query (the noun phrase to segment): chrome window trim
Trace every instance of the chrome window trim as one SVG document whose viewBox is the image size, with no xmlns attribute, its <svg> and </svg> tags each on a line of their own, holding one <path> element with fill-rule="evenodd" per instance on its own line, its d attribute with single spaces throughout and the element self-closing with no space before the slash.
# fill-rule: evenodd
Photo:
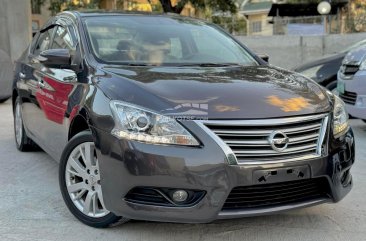
<svg viewBox="0 0 366 241">
<path fill-rule="evenodd" d="M 326 133 L 328 128 L 329 114 L 319 114 L 315 115 L 294 117 L 279 118 L 265 119 L 257 119 L 235 120 L 195 120 L 195 123 L 203 129 L 221 148 L 225 154 L 229 165 L 256 165 L 271 164 L 293 162 L 297 161 L 308 160 L 321 157 L 325 153 L 327 152 L 327 145 L 325 145 L 324 151 L 322 154 L 322 149 L 324 142 Z M 281 160 L 265 161 L 251 161 L 239 162 L 236 156 L 232 150 L 222 139 L 205 125 L 236 126 L 272 126 L 296 123 L 306 121 L 316 120 L 318 119 L 323 119 L 322 124 L 320 130 L 319 138 L 317 143 L 316 154 L 310 154 L 294 158 L 290 158 Z"/>
</svg>

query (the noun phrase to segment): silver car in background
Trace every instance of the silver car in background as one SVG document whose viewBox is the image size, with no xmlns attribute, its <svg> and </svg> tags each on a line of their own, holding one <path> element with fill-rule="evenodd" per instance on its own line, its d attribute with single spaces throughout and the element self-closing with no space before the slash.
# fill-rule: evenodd
<svg viewBox="0 0 366 241">
<path fill-rule="evenodd" d="M 351 51 L 346 55 L 338 72 L 338 82 L 337 89 L 342 100 L 345 102 L 348 113 L 354 117 L 364 120 L 366 123 L 366 46 L 362 46 Z"/>
</svg>

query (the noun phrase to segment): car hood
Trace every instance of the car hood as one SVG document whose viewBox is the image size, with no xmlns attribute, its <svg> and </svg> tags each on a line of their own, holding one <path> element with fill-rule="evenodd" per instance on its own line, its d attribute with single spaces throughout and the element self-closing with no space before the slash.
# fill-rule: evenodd
<svg viewBox="0 0 366 241">
<path fill-rule="evenodd" d="M 328 64 L 334 64 L 334 62 L 338 62 L 341 63 L 346 54 L 346 52 L 341 52 L 341 53 L 329 55 L 323 57 L 319 59 L 314 60 L 298 66 L 293 69 L 296 72 L 301 72 L 316 66 Z"/>
<path fill-rule="evenodd" d="M 366 46 L 361 46 L 349 52 L 345 57 L 342 63 L 344 64 L 351 65 L 360 65 L 366 58 Z"/>
<path fill-rule="evenodd" d="M 324 89 L 314 82 L 300 75 L 270 66 L 234 67 L 209 68 L 193 67 L 133 67 L 103 66 L 100 73 L 96 75 L 95 82 L 109 98 L 120 100 L 147 108 L 162 114 L 192 118 L 227 119 L 243 119 L 266 118 L 284 117 L 328 112 L 330 108 L 330 101 Z"/>
</svg>

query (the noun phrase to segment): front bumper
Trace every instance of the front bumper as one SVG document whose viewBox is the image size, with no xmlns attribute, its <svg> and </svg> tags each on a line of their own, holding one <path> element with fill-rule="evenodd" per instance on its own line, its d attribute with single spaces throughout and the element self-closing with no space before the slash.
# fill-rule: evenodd
<svg viewBox="0 0 366 241">
<path fill-rule="evenodd" d="M 192 122 L 186 125 L 201 141 L 205 146 L 197 148 L 151 145 L 132 141 L 118 140 L 110 134 L 97 129 L 92 129 L 96 139 L 97 153 L 100 167 L 103 195 L 106 208 L 117 215 L 133 219 L 170 222 L 199 223 L 211 222 L 216 219 L 235 218 L 267 214 L 290 209 L 309 206 L 326 202 L 338 202 L 352 189 L 352 178 L 348 171 L 354 162 L 354 142 L 352 130 L 340 139 L 333 139 L 329 141 L 328 156 L 309 160 L 284 163 L 276 163 L 256 165 L 228 165 L 224 152 L 212 138 L 196 124 Z M 252 209 L 232 210 L 221 210 L 233 187 L 253 185 L 253 171 L 298 166 L 308 166 L 310 171 L 310 178 L 324 177 L 330 185 L 329 197 L 315 199 L 283 205 Z M 182 189 L 201 190 L 206 192 L 205 196 L 197 203 L 189 207 L 172 207 L 148 205 L 129 202 L 124 199 L 126 195 L 132 188 L 141 186 L 176 188 Z M 348 155 L 347 160 L 343 157 L 346 151 Z"/>
</svg>

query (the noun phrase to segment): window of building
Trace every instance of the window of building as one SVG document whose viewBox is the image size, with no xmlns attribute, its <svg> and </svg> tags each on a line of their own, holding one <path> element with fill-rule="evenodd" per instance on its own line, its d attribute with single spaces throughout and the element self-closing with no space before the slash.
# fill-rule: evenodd
<svg viewBox="0 0 366 241">
<path fill-rule="evenodd" d="M 252 31 L 253 33 L 257 33 L 262 31 L 262 22 L 260 21 L 254 21 L 256 22 L 252 22 Z"/>
</svg>

